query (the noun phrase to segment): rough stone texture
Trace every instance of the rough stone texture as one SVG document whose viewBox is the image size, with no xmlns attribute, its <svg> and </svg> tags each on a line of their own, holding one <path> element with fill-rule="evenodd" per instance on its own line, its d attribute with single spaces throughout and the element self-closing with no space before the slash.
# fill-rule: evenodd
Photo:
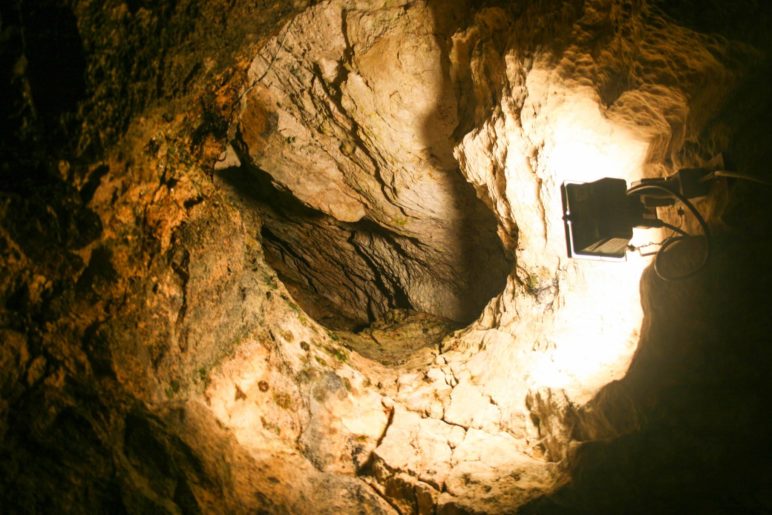
<svg viewBox="0 0 772 515">
<path fill-rule="evenodd" d="M 458 123 L 456 100 L 441 49 L 448 35 L 437 29 L 429 5 L 395 1 L 353 2 L 321 2 L 292 20 L 258 55 L 249 69 L 250 86 L 243 100 L 237 131 L 245 160 L 267 172 L 276 185 L 316 212 L 264 218 L 269 259 L 285 279 L 316 292 L 359 323 L 379 318 L 390 308 L 410 308 L 467 323 L 477 316 L 486 302 L 501 289 L 510 264 L 495 233 L 496 222 L 458 172 L 452 153 L 452 133 Z"/>
<path fill-rule="evenodd" d="M 708 268 L 690 282 L 664 283 L 641 257 L 620 265 L 566 260 L 557 190 L 561 181 L 613 176 L 631 179 L 704 164 L 721 150 L 738 171 L 770 180 L 769 7 L 756 3 L 608 1 L 560 2 L 294 2 L 44 2 L 1 7 L 3 90 L 0 195 L 0 504 L 7 513 L 762 513 L 772 511 L 768 404 L 770 356 L 768 255 L 770 219 L 762 186 L 720 181 L 700 206 L 715 227 L 717 250 Z"/>
</svg>

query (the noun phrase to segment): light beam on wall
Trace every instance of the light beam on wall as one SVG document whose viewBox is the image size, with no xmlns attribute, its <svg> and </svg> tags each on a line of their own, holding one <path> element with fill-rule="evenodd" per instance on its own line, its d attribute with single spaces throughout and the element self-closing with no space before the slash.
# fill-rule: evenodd
<svg viewBox="0 0 772 515">
<path fill-rule="evenodd" d="M 558 262 L 560 296 L 553 317 L 542 325 L 547 344 L 534 361 L 530 376 L 531 388 L 563 388 L 574 402 L 586 402 L 601 386 L 624 375 L 637 344 L 643 315 L 640 302 L 639 285 L 641 273 L 651 260 L 631 253 L 625 261 L 612 263 L 567 260 L 559 185 L 566 181 L 589 182 L 605 177 L 623 178 L 629 183 L 641 178 L 648 151 L 648 141 L 606 117 L 591 92 L 579 91 L 564 92 L 559 101 L 548 99 L 540 114 L 524 124 L 524 129 L 544 136 L 535 172 L 539 179 L 539 195 L 544 211 L 544 222 L 537 221 L 529 228 L 529 216 L 517 218 L 518 225 L 529 242 L 544 240 L 543 248 L 536 244 L 537 252 L 522 252 L 526 268 L 543 263 Z M 660 239 L 659 231 L 636 229 L 631 243 L 638 245 Z M 519 174 L 510 177 L 516 182 Z"/>
</svg>

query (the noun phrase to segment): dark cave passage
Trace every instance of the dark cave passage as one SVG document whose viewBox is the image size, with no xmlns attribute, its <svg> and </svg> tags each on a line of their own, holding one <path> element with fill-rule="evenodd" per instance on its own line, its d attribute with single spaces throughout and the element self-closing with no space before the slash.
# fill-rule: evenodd
<svg viewBox="0 0 772 515">
<path fill-rule="evenodd" d="M 405 312 L 425 312 L 447 322 L 450 328 L 474 321 L 489 300 L 502 291 L 512 262 L 496 235 L 496 220 L 469 187 L 463 204 L 473 206 L 461 227 L 478 244 L 460 246 L 462 256 L 450 255 L 415 236 L 401 235 L 366 218 L 356 222 L 342 222 L 305 205 L 288 192 L 276 186 L 267 173 L 253 167 L 223 169 L 219 175 L 231 188 L 243 209 L 255 210 L 260 220 L 260 233 L 267 260 L 304 311 L 330 330 L 358 330 L 386 317 L 393 310 Z M 451 288 L 456 295 L 439 296 L 428 310 L 414 299 L 439 288 Z M 424 282 L 414 283 L 416 276 Z M 462 306 L 454 305 L 461 298 Z"/>
</svg>

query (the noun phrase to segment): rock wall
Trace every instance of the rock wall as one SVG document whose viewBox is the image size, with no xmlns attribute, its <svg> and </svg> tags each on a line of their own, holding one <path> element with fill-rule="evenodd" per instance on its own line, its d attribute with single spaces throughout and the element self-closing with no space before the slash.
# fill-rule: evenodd
<svg viewBox="0 0 772 515">
<path fill-rule="evenodd" d="M 169 513 L 478 513 L 763 512 L 769 510 L 768 346 L 765 189 L 744 183 L 718 182 L 701 206 L 718 235 L 715 255 L 706 271 L 686 283 L 662 283 L 642 256 L 617 264 L 570 261 L 565 256 L 558 186 L 565 180 L 663 175 L 683 166 L 700 166 L 722 151 L 738 171 L 768 180 L 769 80 L 769 9 L 755 3 L 607 1 L 563 2 L 294 2 L 289 5 L 188 0 L 179 2 L 49 2 L 2 7 L 4 89 L 0 219 L 2 345 L 0 349 L 0 503 L 8 513 L 52 512 Z"/>
<path fill-rule="evenodd" d="M 389 308 L 410 308 L 466 323 L 477 317 L 487 301 L 501 289 L 511 264 L 496 235 L 496 222 L 461 176 L 452 154 L 452 133 L 458 123 L 456 101 L 440 46 L 448 36 L 436 31 L 430 6 L 396 2 L 324 2 L 306 10 L 261 50 L 251 65 L 237 131 L 242 160 L 268 173 L 275 185 L 318 214 L 276 216 L 276 211 L 264 218 L 270 261 L 286 280 L 320 295 L 361 324 L 382 316 Z"/>
</svg>

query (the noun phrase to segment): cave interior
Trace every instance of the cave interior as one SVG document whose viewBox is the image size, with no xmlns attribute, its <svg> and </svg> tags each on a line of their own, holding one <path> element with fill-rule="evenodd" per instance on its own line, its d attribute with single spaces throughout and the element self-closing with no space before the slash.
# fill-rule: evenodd
<svg viewBox="0 0 772 515">
<path fill-rule="evenodd" d="M 295 0 L 288 2 L 225 0 L 16 0 L 0 4 L 0 318 L 0 513 L 306 513 L 461 514 L 772 513 L 772 363 L 771 240 L 772 128 L 772 6 L 760 1 L 630 0 Z M 665 281 L 646 252 L 631 252 L 619 264 L 567 258 L 560 184 L 612 177 L 628 181 L 665 177 L 687 167 L 725 170 L 694 203 L 713 235 L 711 257 L 696 275 Z M 691 267 L 705 252 L 700 238 L 687 238 L 667 251 L 672 266 Z M 693 216 L 677 204 L 657 210 L 662 219 L 691 235 L 700 233 Z M 634 246 L 654 248 L 671 234 L 662 229 L 635 230 Z"/>
</svg>

